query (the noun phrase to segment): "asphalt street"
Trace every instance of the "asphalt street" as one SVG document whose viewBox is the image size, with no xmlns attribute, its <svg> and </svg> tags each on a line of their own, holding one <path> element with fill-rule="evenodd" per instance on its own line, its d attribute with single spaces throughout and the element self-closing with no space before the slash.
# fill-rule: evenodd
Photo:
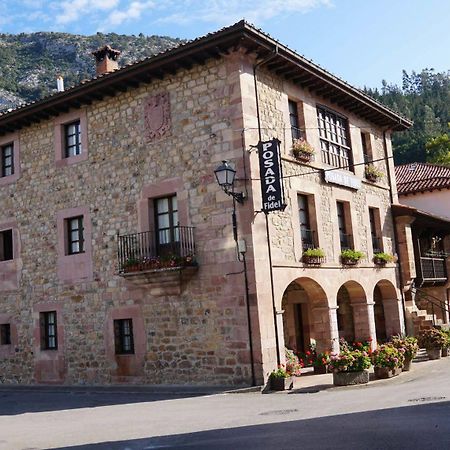
<svg viewBox="0 0 450 450">
<path fill-rule="evenodd" d="M 264 395 L 258 393 L 220 394 L 204 395 L 202 390 L 188 389 L 151 391 L 144 389 L 55 388 L 35 389 L 0 388 L 0 449 L 17 450 L 50 448 L 127 450 L 167 448 L 190 449 L 390 449 L 450 449 L 450 357 L 441 360 L 415 363 L 412 371 L 390 380 L 377 381 L 365 386 L 336 388 L 329 384 L 330 376 L 304 377 L 294 391 Z"/>
</svg>

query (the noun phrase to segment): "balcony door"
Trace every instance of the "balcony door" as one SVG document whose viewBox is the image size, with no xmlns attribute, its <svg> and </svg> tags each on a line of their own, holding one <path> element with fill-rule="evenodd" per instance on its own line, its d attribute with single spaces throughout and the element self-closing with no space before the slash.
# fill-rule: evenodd
<svg viewBox="0 0 450 450">
<path fill-rule="evenodd" d="M 161 198 L 155 200 L 155 209 L 156 241 L 157 255 L 161 257 L 166 257 L 179 254 L 180 240 L 179 230 L 177 197 L 173 196 Z"/>
</svg>

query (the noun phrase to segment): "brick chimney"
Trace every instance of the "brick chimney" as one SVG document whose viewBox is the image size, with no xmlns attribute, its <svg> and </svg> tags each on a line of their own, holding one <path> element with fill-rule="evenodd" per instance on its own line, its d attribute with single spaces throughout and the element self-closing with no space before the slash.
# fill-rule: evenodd
<svg viewBox="0 0 450 450">
<path fill-rule="evenodd" d="M 112 48 L 108 44 L 91 53 L 96 57 L 96 74 L 99 75 L 108 73 L 118 69 L 119 67 L 117 61 L 117 59 L 121 53 L 121 52 Z"/>
</svg>

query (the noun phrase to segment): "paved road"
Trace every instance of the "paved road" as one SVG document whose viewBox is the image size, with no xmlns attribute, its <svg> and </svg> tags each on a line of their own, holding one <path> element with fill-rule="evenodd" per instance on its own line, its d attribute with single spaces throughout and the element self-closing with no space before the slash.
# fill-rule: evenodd
<svg viewBox="0 0 450 450">
<path fill-rule="evenodd" d="M 191 392 L 185 396 L 181 393 L 165 394 L 85 390 L 51 391 L 44 392 L 0 389 L 0 449 L 10 450 L 52 448 L 125 450 L 166 448 L 207 449 L 375 449 L 450 449 L 450 357 L 442 360 L 414 364 L 412 372 L 403 374 L 392 380 L 378 381 L 366 386 L 333 388 L 326 384 L 316 387 L 304 387 L 292 392 L 263 395 L 257 393 L 196 396 Z M 305 386 L 311 385 L 311 378 L 307 381 L 305 376 Z M 330 378 L 316 378 L 323 381 Z"/>
</svg>

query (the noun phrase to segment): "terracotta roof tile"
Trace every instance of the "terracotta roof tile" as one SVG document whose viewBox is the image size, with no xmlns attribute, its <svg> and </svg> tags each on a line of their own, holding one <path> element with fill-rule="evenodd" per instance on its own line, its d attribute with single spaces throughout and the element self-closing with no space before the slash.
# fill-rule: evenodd
<svg viewBox="0 0 450 450">
<path fill-rule="evenodd" d="M 395 167 L 395 172 L 397 184 L 397 190 L 399 195 L 405 195 L 411 193 L 427 191 L 438 189 L 450 188 L 450 167 L 427 163 L 411 163 L 407 164 L 401 165 Z"/>
</svg>

